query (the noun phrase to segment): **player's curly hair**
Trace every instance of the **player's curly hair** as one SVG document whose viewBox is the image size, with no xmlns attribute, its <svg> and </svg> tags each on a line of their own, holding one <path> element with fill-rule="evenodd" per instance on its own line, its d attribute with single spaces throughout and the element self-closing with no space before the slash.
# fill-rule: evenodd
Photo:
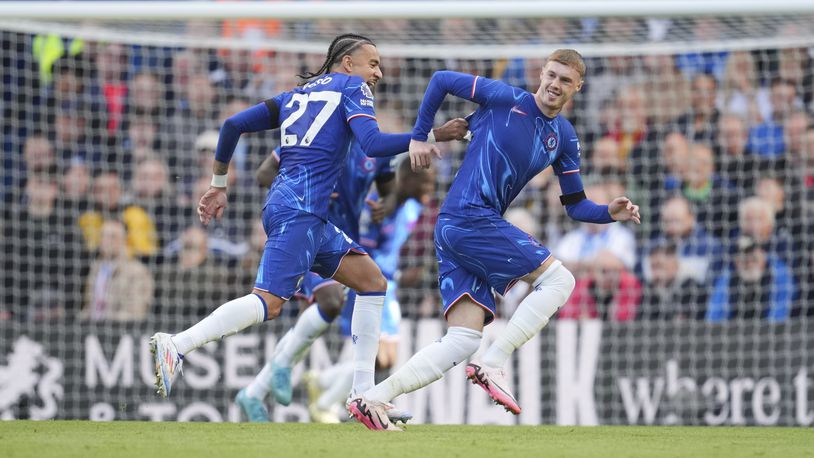
<svg viewBox="0 0 814 458">
<path fill-rule="evenodd" d="M 330 44 L 326 58 L 321 67 L 315 72 L 306 72 L 296 75 L 303 80 L 300 84 L 304 84 L 314 78 L 330 72 L 331 67 L 342 59 L 346 55 L 350 54 L 364 44 L 369 44 L 375 46 L 375 43 L 370 39 L 364 36 L 356 34 L 344 34 L 336 37 Z"/>
</svg>

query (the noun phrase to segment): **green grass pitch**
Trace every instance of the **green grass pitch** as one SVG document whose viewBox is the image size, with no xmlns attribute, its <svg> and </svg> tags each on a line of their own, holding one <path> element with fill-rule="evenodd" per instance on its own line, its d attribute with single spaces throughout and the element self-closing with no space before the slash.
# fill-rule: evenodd
<svg viewBox="0 0 814 458">
<path fill-rule="evenodd" d="M 575 456 L 598 457 L 793 457 L 814 455 L 814 432 L 810 429 L 786 428 L 663 427 L 445 426 L 419 425 L 407 426 L 404 433 L 370 432 L 357 423 L 334 425 L 290 424 L 169 423 L 127 422 L 96 423 L 85 421 L 0 421 L 0 456 L 7 458 L 36 457 L 79 457 L 84 458 L 107 457 L 171 458 L 194 457 L 301 457 L 305 458 L 328 457 L 419 457 L 424 458 L 445 457 L 546 457 Z"/>
</svg>

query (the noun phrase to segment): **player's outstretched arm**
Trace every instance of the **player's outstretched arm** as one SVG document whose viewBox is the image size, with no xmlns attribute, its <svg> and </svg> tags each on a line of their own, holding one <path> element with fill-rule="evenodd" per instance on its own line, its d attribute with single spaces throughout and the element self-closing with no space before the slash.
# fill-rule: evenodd
<svg viewBox="0 0 814 458">
<path fill-rule="evenodd" d="M 626 197 L 619 197 L 613 200 L 610 205 L 600 205 L 588 199 L 584 191 L 579 172 L 558 175 L 559 181 L 562 192 L 560 199 L 570 217 L 578 221 L 600 224 L 605 224 L 620 221 L 632 220 L 640 225 L 639 207 L 635 205 Z"/>
<path fill-rule="evenodd" d="M 385 157 L 394 156 L 402 153 L 408 149 L 410 138 L 410 133 L 396 134 L 381 133 L 378 124 L 375 118 L 367 116 L 355 116 L 348 120 L 350 127 L 362 150 L 368 157 Z"/>
</svg>

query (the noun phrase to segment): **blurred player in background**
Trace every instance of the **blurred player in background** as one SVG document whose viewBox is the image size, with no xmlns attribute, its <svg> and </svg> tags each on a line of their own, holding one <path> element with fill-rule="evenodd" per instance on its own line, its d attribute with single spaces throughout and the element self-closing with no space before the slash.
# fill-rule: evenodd
<svg viewBox="0 0 814 458">
<path fill-rule="evenodd" d="M 441 210 L 435 231 L 436 252 L 439 264 L 439 279 L 445 314 L 449 327 L 445 336 L 417 353 L 392 376 L 350 401 L 349 411 L 371 430 L 399 430 L 388 421 L 386 413 L 393 398 L 430 384 L 454 366 L 467 360 L 480 346 L 483 327 L 495 318 L 495 302 L 492 289 L 503 294 L 519 280 L 532 284 L 533 290 L 520 304 L 502 333 L 484 353 L 481 361 L 472 361 L 466 368 L 467 377 L 487 391 L 494 401 L 517 415 L 521 410 L 510 390 L 502 368 L 513 352 L 539 332 L 569 297 L 575 285 L 574 276 L 536 240 L 501 218 L 509 205 L 529 180 L 548 166 L 553 167 L 563 193 L 561 200 L 571 218 L 584 222 L 609 223 L 618 220 L 640 221 L 638 208 L 625 197 L 618 197 L 608 205 L 598 205 L 586 198 L 579 172 L 579 142 L 572 125 L 558 113 L 582 86 L 586 67 L 581 56 L 574 50 L 557 50 L 548 57 L 542 69 L 540 87 L 535 95 L 499 81 L 448 71 L 435 72 L 421 104 L 410 147 L 411 160 L 414 167 L 429 167 L 434 148 L 425 142 L 434 117 L 444 98 L 449 93 L 478 103 L 481 107 L 469 118 L 472 141 Z"/>
<path fill-rule="evenodd" d="M 395 363 L 397 357 L 399 325 L 402 313 L 397 297 L 397 282 L 399 255 L 402 247 L 414 229 L 423 209 L 423 203 L 429 199 L 435 188 L 435 169 L 411 170 L 410 161 L 406 158 L 399 164 L 396 197 L 396 210 L 379 223 L 373 218 L 368 218 L 369 224 L 364 224 L 360 242 L 371 255 L 387 279 L 388 284 L 383 313 L 380 344 L 377 360 L 377 371 L 388 371 Z M 309 398 L 309 412 L 313 421 L 329 423 L 339 421 L 337 406 L 344 405 L 351 389 L 352 367 L 347 361 L 331 367 L 320 373 L 313 371 L 306 374 Z M 349 301 L 342 313 L 340 324 L 342 336 L 349 337 L 353 302 Z M 396 409 L 389 409 L 388 414 L 391 421 L 409 419 L 409 414 Z"/>
<path fill-rule="evenodd" d="M 239 392 L 235 400 L 251 422 L 264 422 L 269 420 L 268 412 L 263 402 L 266 395 L 271 391 L 276 401 L 283 405 L 289 405 L 292 397 L 291 368 L 303 358 L 314 341 L 327 330 L 330 324 L 341 312 L 345 294 L 343 286 L 334 280 L 310 273 L 304 279 L 302 289 L 305 297 L 316 301 L 301 314 L 293 328 L 280 340 L 273 356 L 249 386 Z M 397 196 L 392 190 L 395 185 L 395 173 L 391 163 L 394 159 L 377 160 L 364 154 L 357 142 L 353 142 L 343 172 L 331 197 L 327 219 L 355 241 L 359 240 L 359 219 L 365 205 L 369 205 L 372 222 L 379 223 L 394 209 Z M 263 186 L 271 186 L 278 174 L 279 164 L 279 152 L 277 150 L 261 164 L 257 174 L 258 182 Z M 462 119 L 456 119 L 433 131 L 437 141 L 445 141 L 462 138 L 466 131 L 467 122 Z M 374 182 L 379 199 L 365 199 Z M 351 293 L 347 299 L 354 302 L 355 296 Z M 398 417 L 391 412 L 391 417 Z"/>
<path fill-rule="evenodd" d="M 354 388 L 359 392 L 374 385 L 374 371 L 382 309 L 387 283 L 380 270 L 359 245 L 326 219 L 329 201 L 354 137 L 369 156 L 392 156 L 407 150 L 410 134 L 384 134 L 379 131 L 371 89 L 382 77 L 378 50 L 372 41 L 360 35 L 346 34 L 334 38 L 321 69 L 300 76 L 306 84 L 289 92 L 285 92 L 227 119 L 221 129 L 213 169 L 212 185 L 200 200 L 197 213 L 205 226 L 214 218 L 221 218 L 227 202 L 227 172 L 230 159 L 241 134 L 280 128 L 281 145 L 279 174 L 269 192 L 263 212 L 263 223 L 268 237 L 258 271 L 255 286 L 250 294 L 223 304 L 194 326 L 178 334 L 156 333 L 149 342 L 155 360 L 157 393 L 165 397 L 169 395 L 176 375 L 181 369 L 184 355 L 207 343 L 236 333 L 243 329 L 278 316 L 282 306 L 299 288 L 305 274 L 310 270 L 332 278 L 358 292 L 353 317 L 354 351 Z"/>
</svg>

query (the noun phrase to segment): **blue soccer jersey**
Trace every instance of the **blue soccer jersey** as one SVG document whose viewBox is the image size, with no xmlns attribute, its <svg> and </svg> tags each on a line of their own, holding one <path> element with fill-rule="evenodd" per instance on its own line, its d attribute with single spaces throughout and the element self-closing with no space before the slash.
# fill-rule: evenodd
<svg viewBox="0 0 814 458">
<path fill-rule="evenodd" d="M 382 134 L 375 119 L 373 95 L 367 85 L 360 77 L 334 73 L 323 76 L 295 90 L 284 93 L 230 117 L 223 124 L 215 154 L 216 161 L 225 164 L 229 162 L 241 134 L 279 128 L 281 133 L 280 166 L 278 176 L 271 187 L 263 212 L 263 224 L 268 237 L 254 287 L 286 299 L 291 298 L 308 269 L 325 277 L 332 277 L 346 254 L 352 251 L 364 253 L 363 249 L 334 225 L 326 221 L 330 197 L 346 159 L 352 137 L 359 141 L 361 148 L 373 157 L 393 156 L 408 149 L 410 134 Z"/>
<path fill-rule="evenodd" d="M 384 219 L 381 224 L 370 224 L 364 238 L 368 242 L 362 246 L 369 252 L 388 280 L 392 280 L 398 268 L 398 261 L 401 248 L 412 232 L 421 214 L 422 206 L 416 199 L 409 199 L 394 212 Z"/>
<path fill-rule="evenodd" d="M 353 135 L 348 125 L 349 121 L 356 117 L 375 117 L 373 96 L 367 84 L 359 77 L 340 74 L 329 74 L 290 92 L 283 93 L 272 99 L 279 108 L 280 134 L 281 143 L 279 177 L 273 184 L 268 197 L 267 204 L 284 206 L 311 213 L 320 217 L 326 217 L 330 197 L 348 152 Z"/>
<path fill-rule="evenodd" d="M 550 252 L 532 236 L 525 233 L 502 218 L 503 213 L 526 184 L 546 167 L 552 166 L 566 197 L 564 203 L 569 214 L 577 220 L 606 223 L 611 221 L 607 206 L 597 205 L 585 199 L 579 172 L 579 142 L 572 125 L 563 116 L 547 117 L 537 106 L 533 94 L 498 81 L 460 73 L 444 71 L 435 73 L 425 94 L 413 134 L 415 140 L 425 141 L 434 117 L 447 93 L 479 103 L 479 108 L 468 118 L 473 137 L 441 210 L 435 229 L 436 254 L 439 262 L 439 282 L 445 313 L 460 299 L 467 296 L 486 310 L 485 323 L 493 321 L 495 314 L 494 290 L 503 295 L 520 279 L 535 270 L 550 257 Z"/>
<path fill-rule="evenodd" d="M 557 176 L 578 173 L 580 164 L 580 145 L 574 129 L 570 122 L 561 116 L 548 118 L 539 109 L 531 93 L 496 80 L 465 74 L 450 72 L 436 72 L 428 92 L 440 82 L 449 93 L 476 102 L 481 106 L 468 118 L 473 137 L 441 210 L 442 213 L 477 216 L 497 213 L 502 215 L 512 201 L 532 178 L 548 166 L 552 166 Z M 438 108 L 422 104 L 413 137 L 424 140 L 432 125 L 432 116 Z"/>
<path fill-rule="evenodd" d="M 335 197 L 331 200 L 328 212 L 328 220 L 341 229 L 354 240 L 359 241 L 359 222 L 362 212 L 365 207 L 365 200 L 373 182 L 380 178 L 384 180 L 394 177 L 394 166 L 395 158 L 376 158 L 368 157 L 362 150 L 358 142 L 354 141 L 347 159 L 345 168 L 334 189 Z"/>
<path fill-rule="evenodd" d="M 393 164 L 396 160 L 395 157 L 375 158 L 365 155 L 357 141 L 353 141 L 343 170 L 338 180 L 329 204 L 327 220 L 333 224 L 354 240 L 359 241 L 359 222 L 362 212 L 365 207 L 365 199 L 374 181 L 391 179 L 396 175 Z M 279 161 L 279 147 L 273 152 Z"/>
</svg>

